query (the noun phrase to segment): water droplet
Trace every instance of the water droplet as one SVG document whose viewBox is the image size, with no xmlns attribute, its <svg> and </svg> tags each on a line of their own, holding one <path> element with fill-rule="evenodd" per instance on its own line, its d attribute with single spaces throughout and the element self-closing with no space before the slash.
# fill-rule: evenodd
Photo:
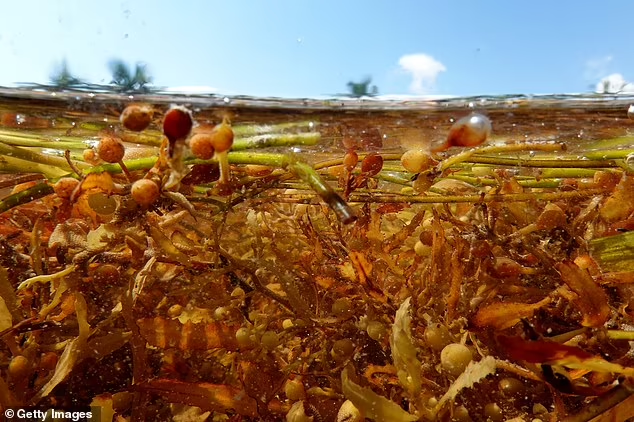
<svg viewBox="0 0 634 422">
<path fill-rule="evenodd" d="M 472 102 L 469 102 L 468 105 L 469 108 L 474 108 L 475 106 L 476 105 Z"/>
<path fill-rule="evenodd" d="M 230 99 L 229 97 L 225 97 L 224 96 L 223 101 L 225 104 L 229 104 L 231 100 Z"/>
<path fill-rule="evenodd" d="M 314 124 L 311 120 L 311 122 L 309 122 L 308 126 L 310 127 L 308 128 L 312 130 L 314 128 Z"/>
<path fill-rule="evenodd" d="M 529 151 L 529 155 L 531 158 L 535 157 L 536 153 L 535 151 Z"/>
<path fill-rule="evenodd" d="M 630 105 L 627 112 L 628 118 L 633 119 L 634 119 L 634 104 L 632 105 Z"/>
<path fill-rule="evenodd" d="M 134 96 L 133 95 L 129 95 L 128 98 L 129 100 L 133 100 L 134 98 Z"/>
<path fill-rule="evenodd" d="M 26 120 L 25 116 L 21 114 L 17 114 L 15 119 L 18 125 L 23 124 Z"/>
<path fill-rule="evenodd" d="M 454 118 L 450 118 L 449 121 L 450 123 L 454 123 L 455 121 L 455 119 Z"/>
</svg>

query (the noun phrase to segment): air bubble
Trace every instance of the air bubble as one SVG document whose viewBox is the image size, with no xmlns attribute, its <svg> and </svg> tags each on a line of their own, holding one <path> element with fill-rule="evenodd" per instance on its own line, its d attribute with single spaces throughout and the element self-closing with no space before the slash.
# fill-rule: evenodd
<svg viewBox="0 0 634 422">
<path fill-rule="evenodd" d="M 310 127 L 308 128 L 312 130 L 314 128 L 314 124 L 311 120 L 311 122 L 309 122 L 308 126 Z"/>
<path fill-rule="evenodd" d="M 224 96 L 223 101 L 225 104 L 229 104 L 231 100 L 230 99 L 229 97 L 225 97 Z"/>
<path fill-rule="evenodd" d="M 536 153 L 535 151 L 529 151 L 529 155 L 531 158 L 535 157 Z"/>
</svg>

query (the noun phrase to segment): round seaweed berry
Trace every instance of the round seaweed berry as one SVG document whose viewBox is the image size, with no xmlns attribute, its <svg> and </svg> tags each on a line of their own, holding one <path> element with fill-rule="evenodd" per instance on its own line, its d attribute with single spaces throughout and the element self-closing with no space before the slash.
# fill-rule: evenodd
<svg viewBox="0 0 634 422">
<path fill-rule="evenodd" d="M 208 160 L 212 158 L 214 154 L 214 148 L 212 140 L 212 135 L 207 133 L 199 133 L 192 136 L 189 140 L 189 146 L 193 154 L 198 158 L 204 160 Z"/>
<path fill-rule="evenodd" d="M 163 131 L 166 137 L 171 141 L 186 138 L 192 129 L 193 123 L 191 112 L 187 109 L 181 106 L 174 106 L 168 110 L 164 117 L 163 127 Z"/>
<path fill-rule="evenodd" d="M 131 104 L 124 109 L 120 116 L 120 120 L 122 124 L 126 129 L 138 132 L 145 130 L 151 123 L 153 115 L 153 110 L 151 106 L 147 104 Z"/>
<path fill-rule="evenodd" d="M 141 179 L 133 182 L 131 189 L 131 193 L 133 200 L 142 206 L 148 206 L 154 203 L 159 198 L 160 194 L 159 186 L 153 181 L 149 179 Z"/>
<path fill-rule="evenodd" d="M 100 140 L 97 148 L 97 152 L 100 158 L 104 161 L 108 163 L 116 163 L 120 162 L 123 158 L 125 153 L 125 148 L 122 142 L 118 139 L 112 136 L 106 136 Z"/>
</svg>

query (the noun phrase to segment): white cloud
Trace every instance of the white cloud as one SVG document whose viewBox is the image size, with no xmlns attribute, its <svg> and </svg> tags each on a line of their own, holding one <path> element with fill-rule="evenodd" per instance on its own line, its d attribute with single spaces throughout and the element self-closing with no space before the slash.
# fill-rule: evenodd
<svg viewBox="0 0 634 422">
<path fill-rule="evenodd" d="M 602 77 L 608 73 L 610 64 L 614 58 L 610 55 L 586 61 L 584 75 L 585 80 L 596 80 Z"/>
<path fill-rule="evenodd" d="M 634 84 L 626 81 L 622 75 L 618 73 L 614 73 L 604 77 L 596 84 L 595 92 L 599 93 L 634 93 Z"/>
<path fill-rule="evenodd" d="M 399 65 L 403 71 L 410 73 L 412 77 L 412 81 L 410 85 L 410 91 L 417 94 L 428 92 L 433 89 L 437 78 L 440 73 L 447 70 L 443 64 L 429 55 L 421 53 L 411 54 L 402 56 L 399 60 Z"/>
</svg>

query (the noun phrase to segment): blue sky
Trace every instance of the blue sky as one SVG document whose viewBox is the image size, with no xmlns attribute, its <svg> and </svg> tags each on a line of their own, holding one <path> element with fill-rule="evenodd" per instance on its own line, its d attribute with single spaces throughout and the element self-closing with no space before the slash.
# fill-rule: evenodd
<svg viewBox="0 0 634 422">
<path fill-rule="evenodd" d="M 146 62 L 157 86 L 209 86 L 221 93 L 293 97 L 322 96 L 347 91 L 346 82 L 371 76 L 382 94 L 446 94 L 457 95 L 584 92 L 608 75 L 622 85 L 634 79 L 634 65 L 632 25 L 634 17 L 634 1 L 536 0 L 528 1 L 414 0 L 199 0 L 159 1 L 23 0 L 3 3 L 0 30 L 0 86 L 18 82 L 46 82 L 64 58 L 74 74 L 90 82 L 109 83 L 108 61 L 116 57 L 132 64 L 138 61 Z"/>
</svg>

